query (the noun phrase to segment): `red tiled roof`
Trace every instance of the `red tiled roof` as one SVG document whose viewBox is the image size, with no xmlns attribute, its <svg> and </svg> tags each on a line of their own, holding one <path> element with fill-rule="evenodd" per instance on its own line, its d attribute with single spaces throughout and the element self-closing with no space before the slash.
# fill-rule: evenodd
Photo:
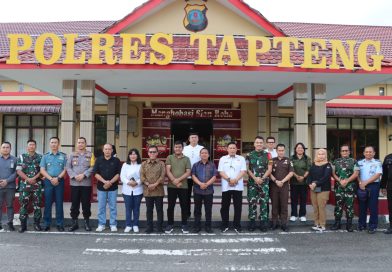
<svg viewBox="0 0 392 272">
<path fill-rule="evenodd" d="M 38 35 L 44 33 L 54 33 L 59 35 L 69 33 L 87 34 L 94 33 L 98 33 L 116 21 L 74 21 L 72 22 L 53 22 L 31 23 L 0 23 L 0 56 L 8 55 L 9 49 L 9 44 L 6 35 L 12 33 L 21 33 L 33 35 Z"/>
<path fill-rule="evenodd" d="M 385 57 L 382 66 L 392 66 L 392 27 L 372 26 L 336 25 L 330 24 L 294 23 L 276 22 L 278 23 L 273 23 L 289 36 L 312 38 L 335 39 L 344 40 L 353 39 L 359 41 L 367 39 L 380 40 L 382 44 L 382 53 Z M 79 21 L 75 22 L 34 23 L 0 23 L 0 58 L 0 62 L 4 62 L 4 58 L 8 53 L 9 49 L 6 34 L 11 33 L 24 33 L 32 35 L 38 35 L 46 32 L 50 32 L 58 34 L 73 33 L 78 33 L 80 36 L 92 33 L 100 33 L 115 23 L 115 21 Z M 189 37 L 184 37 L 177 36 L 172 46 L 174 53 L 173 63 L 193 63 L 197 55 L 197 43 L 194 47 L 189 46 Z M 280 49 L 275 49 L 266 54 L 261 54 L 257 57 L 262 65 L 276 65 L 280 60 L 281 56 Z M 87 59 L 90 56 L 89 49 L 91 45 L 90 41 L 76 42 L 76 56 L 78 56 L 82 50 L 87 52 Z M 246 44 L 244 39 L 238 38 L 236 41 L 239 54 L 241 60 L 245 60 L 247 53 Z M 302 63 L 303 57 L 303 53 L 301 49 L 292 52 L 292 62 L 298 65 Z M 37 63 L 32 52 L 21 53 L 21 60 L 25 63 Z M 214 48 L 208 48 L 208 58 L 215 59 L 219 50 Z M 321 55 L 327 57 L 329 64 L 331 54 L 330 50 L 320 51 Z M 113 50 L 120 57 L 121 51 L 119 40 Z M 140 50 L 146 52 L 150 53 L 150 48 L 141 46 Z M 217 48 L 221 45 L 218 38 Z M 147 54 L 147 62 L 149 54 Z"/>
<path fill-rule="evenodd" d="M 289 36 L 293 36 L 301 38 L 315 38 L 328 39 L 351 40 L 363 41 L 367 39 L 381 41 L 381 51 L 385 58 L 392 60 L 392 26 L 378 26 L 356 25 L 325 24 L 309 23 L 278 22 L 277 22 L 273 23 Z"/>
</svg>

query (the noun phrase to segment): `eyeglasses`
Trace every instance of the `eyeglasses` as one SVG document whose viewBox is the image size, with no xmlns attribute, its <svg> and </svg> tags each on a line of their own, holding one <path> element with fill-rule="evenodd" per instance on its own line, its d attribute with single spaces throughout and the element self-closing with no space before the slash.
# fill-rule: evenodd
<svg viewBox="0 0 392 272">
<path fill-rule="evenodd" d="M 269 144 L 274 144 L 276 142 L 266 142 Z"/>
<path fill-rule="evenodd" d="M 150 151 L 147 153 L 153 154 L 157 153 L 157 151 Z"/>
<path fill-rule="evenodd" d="M 341 150 L 341 152 L 349 152 L 349 150 Z"/>
</svg>

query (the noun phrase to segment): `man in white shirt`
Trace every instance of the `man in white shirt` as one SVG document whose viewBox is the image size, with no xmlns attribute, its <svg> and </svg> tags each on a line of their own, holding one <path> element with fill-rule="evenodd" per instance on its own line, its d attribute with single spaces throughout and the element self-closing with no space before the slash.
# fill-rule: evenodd
<svg viewBox="0 0 392 272">
<path fill-rule="evenodd" d="M 191 167 L 201 159 L 200 156 L 200 150 L 204 148 L 204 147 L 198 144 L 199 138 L 197 133 L 190 133 L 188 140 L 189 140 L 189 145 L 185 146 L 183 150 L 183 154 L 189 158 L 191 163 Z M 187 180 L 188 186 L 188 193 L 187 197 L 188 199 L 187 210 L 187 214 L 189 218 L 191 215 L 191 199 L 192 195 L 193 181 L 191 176 L 189 176 Z"/>
<path fill-rule="evenodd" d="M 266 151 L 271 154 L 272 159 L 275 158 L 279 157 L 278 156 L 277 152 L 275 148 L 275 138 L 271 136 L 267 137 L 266 141 L 267 147 Z"/>
<path fill-rule="evenodd" d="M 221 157 L 219 163 L 218 170 L 221 177 L 222 189 L 222 205 L 220 210 L 222 219 L 222 224 L 221 228 L 222 232 L 226 232 L 228 230 L 229 212 L 230 208 L 231 198 L 233 198 L 234 212 L 234 218 L 233 225 L 234 229 L 237 233 L 241 231 L 241 224 L 240 224 L 242 208 L 242 193 L 244 188 L 243 181 L 243 177 L 247 170 L 246 165 L 245 158 L 236 154 L 237 152 L 237 147 L 235 142 L 231 142 L 227 144 L 228 155 Z"/>
</svg>

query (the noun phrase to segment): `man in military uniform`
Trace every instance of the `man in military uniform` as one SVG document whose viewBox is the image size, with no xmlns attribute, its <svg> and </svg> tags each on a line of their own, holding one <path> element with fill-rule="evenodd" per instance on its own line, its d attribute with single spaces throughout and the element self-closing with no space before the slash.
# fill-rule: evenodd
<svg viewBox="0 0 392 272">
<path fill-rule="evenodd" d="M 333 162 L 334 171 L 333 172 L 333 176 L 335 180 L 335 197 L 336 201 L 334 213 L 335 218 L 335 222 L 331 229 L 333 230 L 337 230 L 341 228 L 341 220 L 343 213 L 344 208 L 346 208 L 346 213 L 347 221 L 346 228 L 348 232 L 353 232 L 352 219 L 353 221 L 354 213 L 353 206 L 356 186 L 355 182 L 358 176 L 359 172 L 359 168 L 356 161 L 352 158 L 349 157 L 350 153 L 349 145 L 343 145 L 340 149 L 341 157 L 337 159 Z"/>
<path fill-rule="evenodd" d="M 50 140 L 50 147 L 51 151 L 47 153 L 42 157 L 40 165 L 40 171 L 44 178 L 45 178 L 44 183 L 45 208 L 44 213 L 44 230 L 49 232 L 52 218 L 52 205 L 55 200 L 56 214 L 56 222 L 57 230 L 61 232 L 64 231 L 64 214 L 63 209 L 64 187 L 64 177 L 66 173 L 65 167 L 67 159 L 66 154 L 59 151 L 60 141 L 58 137 L 51 137 Z"/>
<path fill-rule="evenodd" d="M 91 231 L 89 219 L 91 215 L 91 198 L 92 188 L 91 175 L 95 161 L 94 156 L 90 151 L 86 150 L 87 143 L 85 137 L 79 137 L 77 140 L 77 150 L 70 155 L 66 165 L 67 172 L 70 178 L 71 192 L 71 203 L 72 201 L 70 212 L 72 220 L 72 224 L 68 230 L 72 232 L 79 228 L 78 221 L 80 202 L 82 205 L 83 215 L 85 223 L 85 231 Z"/>
<path fill-rule="evenodd" d="M 388 154 L 384 159 L 383 164 L 383 173 L 381 181 L 381 186 L 383 194 L 387 195 L 389 214 L 389 219 L 390 225 L 388 229 L 383 233 L 388 234 L 392 234 L 392 154 Z"/>
<path fill-rule="evenodd" d="M 27 230 L 28 206 L 31 200 L 33 204 L 34 214 L 34 229 L 37 231 L 41 231 L 40 221 L 42 214 L 41 210 L 42 192 L 42 186 L 40 170 L 40 163 L 42 158 L 41 154 L 36 153 L 36 141 L 32 139 L 27 141 L 27 153 L 22 154 L 18 157 L 16 170 L 20 178 L 19 181 L 19 189 L 20 215 L 21 227 L 18 232 L 22 233 Z"/>
<path fill-rule="evenodd" d="M 271 156 L 268 152 L 263 150 L 264 139 L 260 136 L 256 136 L 254 144 L 255 150 L 247 154 L 246 159 L 249 178 L 247 185 L 247 196 L 249 204 L 249 213 L 248 217 L 250 221 L 248 228 L 249 231 L 255 231 L 255 222 L 257 215 L 257 203 L 260 203 L 260 212 L 259 216 L 260 222 L 260 229 L 265 232 L 268 228 L 268 213 L 269 191 L 269 180 L 268 178 L 272 171 L 272 160 Z"/>
</svg>

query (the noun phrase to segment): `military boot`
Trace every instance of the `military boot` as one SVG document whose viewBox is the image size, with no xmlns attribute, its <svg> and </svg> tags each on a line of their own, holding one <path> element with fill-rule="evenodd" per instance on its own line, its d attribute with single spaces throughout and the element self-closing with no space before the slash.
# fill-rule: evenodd
<svg viewBox="0 0 392 272">
<path fill-rule="evenodd" d="M 40 224 L 40 219 L 34 219 L 34 230 L 37 231 L 42 231 L 42 228 Z"/>
<path fill-rule="evenodd" d="M 255 229 L 255 220 L 250 220 L 248 224 L 248 231 L 253 232 Z"/>
<path fill-rule="evenodd" d="M 78 224 L 78 220 L 76 219 L 72 219 L 72 224 L 69 228 L 68 231 L 71 232 L 72 232 L 78 229 L 79 228 Z"/>
<path fill-rule="evenodd" d="M 260 221 L 260 230 L 263 232 L 267 232 L 268 230 L 268 221 Z"/>
<path fill-rule="evenodd" d="M 84 220 L 85 226 L 85 231 L 91 231 L 92 230 L 90 224 L 89 218 L 85 218 Z"/>
<path fill-rule="evenodd" d="M 21 222 L 21 226 L 19 230 L 17 231 L 20 233 L 24 233 L 27 229 L 27 219 L 21 219 L 20 222 Z"/>
<path fill-rule="evenodd" d="M 347 220 L 346 229 L 348 232 L 353 232 L 352 218 L 348 218 Z"/>
<path fill-rule="evenodd" d="M 334 224 L 331 228 L 331 230 L 337 230 L 341 229 L 341 219 L 335 219 L 335 223 Z"/>
</svg>

